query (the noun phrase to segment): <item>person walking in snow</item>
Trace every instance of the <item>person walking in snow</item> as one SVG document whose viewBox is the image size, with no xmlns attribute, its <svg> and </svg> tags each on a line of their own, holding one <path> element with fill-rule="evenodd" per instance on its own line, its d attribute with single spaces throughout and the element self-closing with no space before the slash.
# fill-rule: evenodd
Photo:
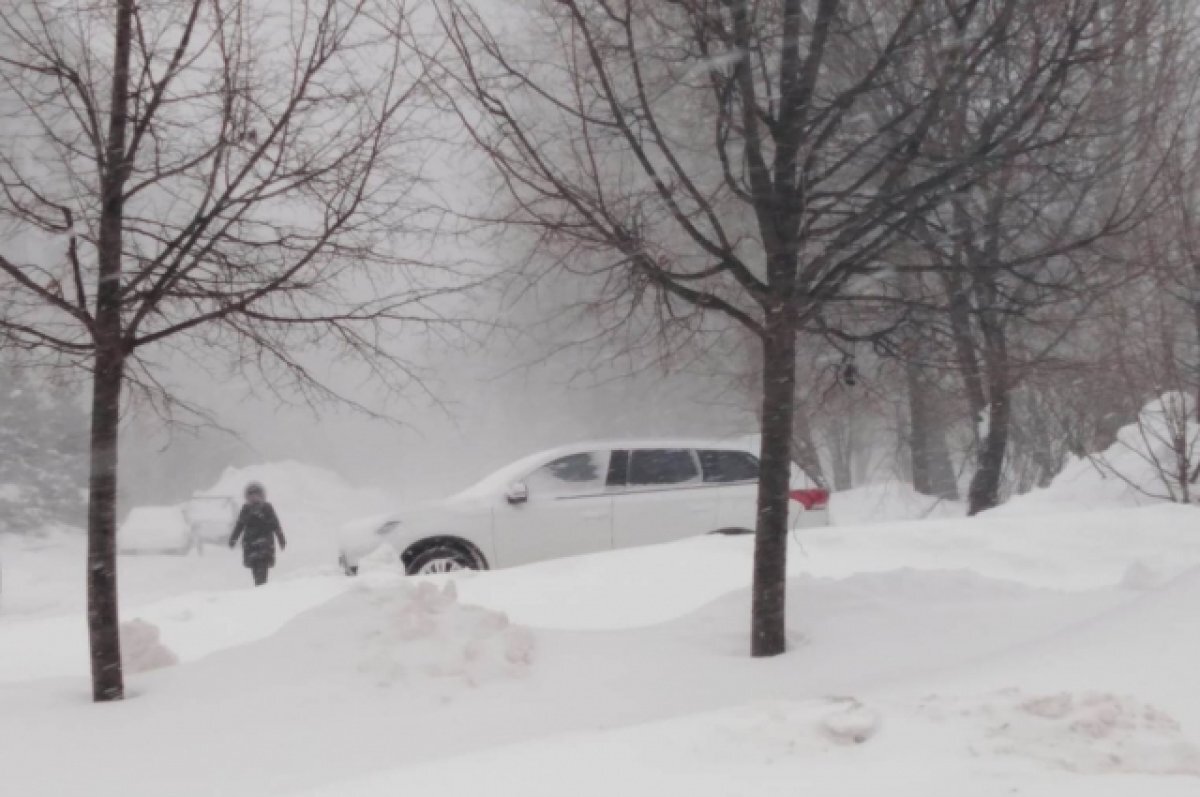
<svg viewBox="0 0 1200 797">
<path fill-rule="evenodd" d="M 275 543 L 277 538 L 281 549 L 286 549 L 286 539 L 273 506 L 266 501 L 265 487 L 257 482 L 250 482 L 245 489 L 245 503 L 241 510 L 229 541 L 230 548 L 234 548 L 241 537 L 242 541 L 244 566 L 250 569 L 253 575 L 255 586 L 264 585 L 267 581 L 269 569 L 275 565 Z"/>
</svg>

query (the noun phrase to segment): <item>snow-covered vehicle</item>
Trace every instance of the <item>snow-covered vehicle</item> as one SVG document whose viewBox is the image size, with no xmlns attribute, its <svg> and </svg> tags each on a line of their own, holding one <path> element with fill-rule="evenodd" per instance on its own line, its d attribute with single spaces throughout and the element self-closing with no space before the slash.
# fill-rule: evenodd
<svg viewBox="0 0 1200 797">
<path fill-rule="evenodd" d="M 229 538 L 236 520 L 239 509 L 238 503 L 234 498 L 224 495 L 196 495 L 183 507 L 183 514 L 189 525 L 196 544 L 225 545 Z"/>
<path fill-rule="evenodd" d="M 340 529 L 340 564 L 349 575 L 357 572 L 361 560 L 387 544 L 398 553 L 409 574 L 516 566 L 541 560 L 670 541 L 710 533 L 748 533 L 755 528 L 758 460 L 753 453 L 727 444 L 690 441 L 649 441 L 586 444 L 541 452 L 511 463 L 446 501 L 349 523 Z M 792 491 L 790 527 L 827 525 L 827 491 L 799 489 Z"/>
<path fill-rule="evenodd" d="M 131 510 L 128 516 L 118 529 L 117 540 L 119 552 L 123 554 L 171 554 L 186 555 L 198 544 L 180 506 L 165 507 L 138 507 Z"/>
</svg>

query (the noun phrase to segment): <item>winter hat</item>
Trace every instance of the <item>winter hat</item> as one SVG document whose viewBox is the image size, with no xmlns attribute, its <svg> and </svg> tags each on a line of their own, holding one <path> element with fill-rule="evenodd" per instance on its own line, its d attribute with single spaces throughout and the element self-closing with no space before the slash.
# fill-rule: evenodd
<svg viewBox="0 0 1200 797">
<path fill-rule="evenodd" d="M 244 495 L 248 497 L 253 494 L 257 494 L 265 498 L 266 492 L 264 487 L 260 482 L 252 481 L 245 486 Z"/>
</svg>

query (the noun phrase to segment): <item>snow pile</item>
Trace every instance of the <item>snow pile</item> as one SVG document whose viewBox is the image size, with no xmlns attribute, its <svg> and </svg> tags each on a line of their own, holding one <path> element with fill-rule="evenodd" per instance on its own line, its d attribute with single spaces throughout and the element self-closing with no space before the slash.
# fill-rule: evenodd
<svg viewBox="0 0 1200 797">
<path fill-rule="evenodd" d="M 122 664 L 127 674 L 136 674 L 172 666 L 179 663 L 178 656 L 161 642 L 159 628 L 155 625 L 139 618 L 128 621 L 120 625 Z"/>
<path fill-rule="evenodd" d="M 403 582 L 389 589 L 368 588 L 380 621 L 368 637 L 361 669 L 374 677 L 380 685 L 444 679 L 447 683 L 477 686 L 487 682 L 524 676 L 532 664 L 535 638 L 527 628 L 511 624 L 505 614 L 459 603 L 455 584 L 449 581 L 440 588 L 431 582 L 423 582 L 415 587 Z"/>
<path fill-rule="evenodd" d="M 994 512 L 1027 515 L 1082 508 L 1135 507 L 1171 500 L 1181 501 L 1185 493 L 1177 475 L 1181 454 L 1190 471 L 1195 470 L 1200 453 L 1200 426 L 1195 421 L 1194 401 L 1179 393 L 1169 393 L 1145 405 L 1135 422 L 1121 429 L 1114 444 L 1099 455 L 1071 460 L 1047 487 L 1014 498 Z M 1187 494 L 1195 493 L 1198 485 L 1187 485 Z"/>
<path fill-rule="evenodd" d="M 394 501 L 379 490 L 352 487 L 333 471 L 292 460 L 237 468 L 228 468 L 210 489 L 199 491 L 198 495 L 232 497 L 240 503 L 245 486 L 252 481 L 265 485 L 268 499 L 280 514 L 290 516 L 292 524 L 309 523 L 331 530 L 347 520 L 367 514 L 382 513 L 393 507 Z"/>
<path fill-rule="evenodd" d="M 923 715 L 938 721 L 967 722 L 972 754 L 1024 757 L 1049 768 L 1082 774 L 1133 773 L 1156 775 L 1183 775 L 1200 777 L 1200 749 L 1185 736 L 1178 722 L 1165 712 L 1135 699 L 1102 692 L 1070 693 L 1030 696 L 1018 689 L 1008 689 L 979 700 L 949 700 L 932 698 L 921 707 Z"/>
</svg>

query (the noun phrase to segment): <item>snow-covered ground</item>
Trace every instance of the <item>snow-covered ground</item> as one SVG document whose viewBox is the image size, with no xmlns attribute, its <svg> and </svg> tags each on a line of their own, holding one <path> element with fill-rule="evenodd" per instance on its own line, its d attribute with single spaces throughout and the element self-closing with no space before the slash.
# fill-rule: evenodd
<svg viewBox="0 0 1200 797">
<path fill-rule="evenodd" d="M 325 797 L 395 795 L 777 795 L 957 797 L 962 794 L 1114 797 L 1200 795 L 1200 512 L 1189 506 L 1089 509 L 1056 502 L 1052 513 L 998 512 L 968 521 L 952 507 L 927 511 L 893 488 L 871 488 L 835 497 L 835 528 L 804 531 L 790 545 L 789 654 L 766 661 L 747 658 L 751 539 L 721 536 L 493 572 L 411 580 L 383 567 L 349 580 L 336 572 L 327 527 L 348 509 L 316 485 L 294 491 L 277 472 L 277 502 L 293 539 L 269 586 L 255 591 L 235 555 L 215 548 L 202 557 L 122 556 L 123 613 L 150 646 L 154 631 L 179 664 L 129 676 L 130 700 L 114 706 L 88 703 L 81 592 L 82 541 L 65 535 L 0 548 L 5 571 L 0 627 L 0 793 L 24 797 L 76 795 L 301 795 Z"/>
</svg>

